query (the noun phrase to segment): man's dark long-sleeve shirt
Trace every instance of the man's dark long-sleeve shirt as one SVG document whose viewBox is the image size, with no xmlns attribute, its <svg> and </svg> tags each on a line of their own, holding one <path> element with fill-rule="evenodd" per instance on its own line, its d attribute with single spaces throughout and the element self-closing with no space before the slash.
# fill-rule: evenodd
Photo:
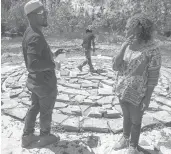
<svg viewBox="0 0 171 154">
<path fill-rule="evenodd" d="M 42 32 L 35 28 L 30 27 L 29 26 L 24 34 L 22 45 L 23 49 L 23 53 L 26 66 L 27 69 L 29 73 L 28 75 L 27 84 L 28 89 L 39 94 L 43 96 L 47 95 L 53 90 L 56 88 L 57 78 L 56 80 L 55 69 L 55 64 L 53 58 L 53 56 L 48 44 L 47 43 Z"/>
<path fill-rule="evenodd" d="M 83 48 L 87 49 L 91 49 L 91 42 L 94 41 L 95 37 L 93 33 L 86 33 L 83 39 L 83 43 L 82 44 Z"/>
</svg>

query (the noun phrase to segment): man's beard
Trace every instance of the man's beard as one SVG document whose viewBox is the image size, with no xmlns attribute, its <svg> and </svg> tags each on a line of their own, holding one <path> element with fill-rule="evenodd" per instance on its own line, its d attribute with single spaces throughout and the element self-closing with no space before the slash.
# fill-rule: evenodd
<svg viewBox="0 0 171 154">
<path fill-rule="evenodd" d="M 48 27 L 48 23 L 44 23 L 43 25 L 42 23 L 42 27 Z"/>
<path fill-rule="evenodd" d="M 43 27 L 47 27 L 48 26 L 48 22 L 46 21 L 44 21 L 41 26 Z"/>
</svg>

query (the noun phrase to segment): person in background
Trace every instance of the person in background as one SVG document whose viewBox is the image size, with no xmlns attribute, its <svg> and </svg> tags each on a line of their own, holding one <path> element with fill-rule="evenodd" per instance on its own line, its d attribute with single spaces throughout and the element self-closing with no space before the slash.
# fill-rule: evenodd
<svg viewBox="0 0 171 154">
<path fill-rule="evenodd" d="M 89 27 L 87 30 L 86 28 L 86 33 L 83 39 L 83 41 L 82 46 L 85 53 L 86 60 L 81 63 L 78 67 L 79 70 L 82 71 L 82 68 L 86 65 L 88 64 L 89 66 L 90 72 L 94 73 L 95 72 L 96 72 L 92 64 L 91 55 L 91 48 L 92 50 L 91 46 L 93 46 L 93 53 L 95 53 L 95 37 L 91 29 Z"/>
<path fill-rule="evenodd" d="M 124 148 L 129 145 L 128 154 L 135 154 L 137 151 L 141 127 L 142 119 L 144 111 L 148 108 L 153 91 L 155 87 L 158 83 L 159 74 L 161 66 L 161 55 L 159 49 L 157 45 L 153 39 L 153 22 L 145 15 L 140 13 L 136 14 L 129 19 L 126 26 L 126 35 L 127 41 L 123 43 L 120 51 L 118 55 L 113 58 L 113 67 L 112 65 L 114 71 L 118 71 L 118 79 L 115 91 L 119 98 L 121 107 L 123 112 L 123 135 L 119 141 L 119 142 L 115 143 L 113 149 L 117 150 Z"/>
<path fill-rule="evenodd" d="M 46 41 L 44 36 L 42 32 L 42 28 L 48 26 L 47 19 L 47 12 L 44 7 L 42 3 L 38 0 L 31 0 L 24 6 L 24 10 L 27 16 L 29 22 L 29 26 L 26 30 L 23 37 L 22 45 L 25 64 L 28 72 L 28 77 L 26 83 L 27 88 L 31 91 L 31 98 L 32 104 L 27 113 L 25 120 L 25 124 L 22 137 L 22 147 L 27 148 L 32 142 L 38 141 L 38 146 L 42 147 L 49 144 L 56 142 L 60 140 L 59 136 L 50 134 L 51 129 L 52 113 L 56 99 L 57 93 L 57 79 L 55 73 L 55 62 L 53 58 L 53 53 L 51 51 L 47 42 Z M 40 135 L 38 136 L 34 134 L 34 130 L 36 118 L 40 111 Z M 57 56 L 64 51 L 58 50 L 54 55 Z"/>
</svg>

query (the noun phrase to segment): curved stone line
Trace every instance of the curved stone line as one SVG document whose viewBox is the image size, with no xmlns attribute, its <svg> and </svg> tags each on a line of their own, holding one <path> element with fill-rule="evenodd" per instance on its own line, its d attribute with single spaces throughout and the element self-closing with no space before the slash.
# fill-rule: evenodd
<svg viewBox="0 0 171 154">
<path fill-rule="evenodd" d="M 11 76 L 13 74 L 17 72 L 18 71 L 18 67 L 16 70 L 12 71 L 11 75 L 10 73 L 9 75 L 4 81 L 2 84 L 2 92 L 7 92 L 8 90 L 6 87 L 6 83 Z M 19 77 L 18 81 L 20 79 Z M 22 74 L 23 74 L 23 73 L 22 72 Z M 22 75 L 21 74 L 21 76 L 22 76 Z"/>
</svg>

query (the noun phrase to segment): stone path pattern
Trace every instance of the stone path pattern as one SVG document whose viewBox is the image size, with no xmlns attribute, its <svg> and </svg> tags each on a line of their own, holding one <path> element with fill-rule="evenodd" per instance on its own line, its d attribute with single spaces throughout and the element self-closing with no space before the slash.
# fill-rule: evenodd
<svg viewBox="0 0 171 154">
<path fill-rule="evenodd" d="M 122 131 L 122 112 L 117 97 L 113 94 L 112 90 L 115 83 L 116 76 L 116 72 L 112 71 L 111 64 L 111 58 L 97 58 L 93 59 L 93 64 L 96 69 L 100 69 L 99 74 L 92 74 L 88 73 L 88 68 L 87 66 L 83 68 L 83 72 L 79 72 L 77 66 L 81 61 L 81 59 L 74 58 L 70 58 L 62 63 L 61 73 L 57 72 L 58 82 L 58 88 L 59 94 L 57 97 L 54 110 L 53 111 L 53 127 L 61 126 L 66 131 L 72 132 L 70 131 L 78 132 L 82 131 L 103 132 L 107 133 L 108 132 L 113 131 L 113 133 L 117 133 Z M 1 74 L 2 93 L 1 96 L 2 113 L 9 115 L 20 120 L 24 120 L 26 113 L 28 109 L 31 104 L 30 93 L 25 86 L 25 82 L 27 77 L 27 72 L 23 63 L 21 66 L 15 69 Z M 149 109 L 145 113 L 143 119 L 142 128 L 152 127 L 151 126 L 159 124 L 166 124 L 171 123 L 171 69 L 167 69 L 162 66 L 161 73 L 158 85 L 155 90 L 151 99 L 151 103 Z M 40 120 L 37 116 L 37 122 Z"/>
</svg>

